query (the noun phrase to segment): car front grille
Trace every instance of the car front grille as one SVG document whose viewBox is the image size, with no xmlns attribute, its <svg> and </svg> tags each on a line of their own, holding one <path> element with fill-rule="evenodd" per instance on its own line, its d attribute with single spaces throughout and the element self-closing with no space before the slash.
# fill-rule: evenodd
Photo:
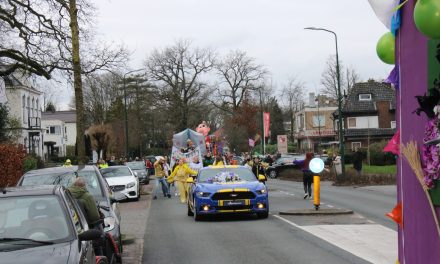
<svg viewBox="0 0 440 264">
<path fill-rule="evenodd" d="M 121 191 L 123 191 L 125 189 L 125 185 L 114 185 L 116 186 L 111 186 L 112 191 L 116 192 Z"/>
<path fill-rule="evenodd" d="M 249 192 L 220 192 L 216 193 L 212 196 L 212 200 L 228 200 L 247 199 L 253 199 L 255 198 L 255 194 L 253 192 L 247 191 Z"/>
</svg>

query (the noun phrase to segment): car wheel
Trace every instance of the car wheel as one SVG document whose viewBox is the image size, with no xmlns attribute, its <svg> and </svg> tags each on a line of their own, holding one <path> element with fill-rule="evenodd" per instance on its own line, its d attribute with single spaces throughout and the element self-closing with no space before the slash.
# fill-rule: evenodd
<svg viewBox="0 0 440 264">
<path fill-rule="evenodd" d="M 265 219 L 268 218 L 268 211 L 260 213 L 257 213 L 257 217 L 261 219 Z"/>
<path fill-rule="evenodd" d="M 275 170 L 271 170 L 269 173 L 269 177 L 272 179 L 278 178 L 277 177 L 277 172 Z"/>
<path fill-rule="evenodd" d="M 194 205 L 193 203 L 194 207 L 193 216 L 195 221 L 200 221 L 201 219 L 201 214 L 200 216 L 197 212 L 197 207 L 195 202 L 194 200 Z"/>
<path fill-rule="evenodd" d="M 188 201 L 187 206 L 188 207 L 187 210 L 188 210 L 187 213 L 188 216 L 193 216 L 194 214 L 191 209 Z"/>
</svg>

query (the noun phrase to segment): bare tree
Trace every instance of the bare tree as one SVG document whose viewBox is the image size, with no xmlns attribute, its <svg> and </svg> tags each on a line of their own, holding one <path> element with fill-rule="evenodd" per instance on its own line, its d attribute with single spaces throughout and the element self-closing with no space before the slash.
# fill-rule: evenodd
<svg viewBox="0 0 440 264">
<path fill-rule="evenodd" d="M 147 59 L 146 64 L 151 80 L 156 84 L 155 94 L 160 102 L 166 103 L 168 111 L 173 117 L 175 123 L 177 123 L 176 129 L 182 130 L 188 127 L 191 107 L 207 98 L 208 94 L 208 86 L 200 80 L 201 75 L 211 70 L 214 64 L 214 54 L 210 49 L 192 48 L 190 42 L 185 40 L 176 42 L 173 46 L 167 47 L 161 50 L 154 50 L 150 57 Z"/>
<path fill-rule="evenodd" d="M 282 100 L 287 109 L 287 112 L 289 116 L 290 124 L 290 140 L 294 140 L 294 131 L 296 126 L 295 123 L 295 114 L 301 109 L 304 102 L 304 83 L 300 81 L 295 77 L 291 77 L 283 88 L 281 94 Z"/>
<path fill-rule="evenodd" d="M 266 69 L 261 65 L 255 63 L 255 59 L 247 56 L 246 52 L 237 50 L 238 51 L 230 51 L 223 60 L 217 63 L 215 67 L 222 80 L 221 84 L 217 89 L 217 97 L 220 98 L 219 103 L 213 102 L 215 106 L 229 113 L 235 113 L 239 107 L 243 100 L 247 90 L 254 89 L 262 83 L 267 74 Z"/>
<path fill-rule="evenodd" d="M 322 74 L 321 81 L 323 88 L 321 89 L 321 93 L 331 98 L 337 99 L 338 97 L 337 75 L 336 66 L 336 56 L 330 56 L 327 61 L 325 70 Z M 358 74 L 354 68 L 347 68 L 345 77 L 344 75 L 344 68 L 342 63 L 340 61 L 339 65 L 340 79 L 341 93 L 348 92 L 355 83 L 360 79 Z"/>
</svg>

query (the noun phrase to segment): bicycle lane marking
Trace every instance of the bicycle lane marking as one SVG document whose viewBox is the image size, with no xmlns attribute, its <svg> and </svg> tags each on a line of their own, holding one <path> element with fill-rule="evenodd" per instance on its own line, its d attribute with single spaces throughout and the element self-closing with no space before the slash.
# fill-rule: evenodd
<svg viewBox="0 0 440 264">
<path fill-rule="evenodd" d="M 397 258 L 397 232 L 384 226 L 376 224 L 370 224 L 334 225 L 321 225 L 301 226 L 282 217 L 277 215 L 272 215 L 276 218 L 294 227 L 309 233 L 354 255 L 370 262 L 375 263 L 394 263 Z"/>
</svg>

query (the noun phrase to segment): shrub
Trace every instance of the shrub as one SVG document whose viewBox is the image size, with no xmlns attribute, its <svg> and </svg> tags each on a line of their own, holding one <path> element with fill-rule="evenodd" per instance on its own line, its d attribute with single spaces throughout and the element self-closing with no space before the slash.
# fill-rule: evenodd
<svg viewBox="0 0 440 264">
<path fill-rule="evenodd" d="M 29 155 L 24 159 L 23 164 L 23 171 L 26 172 L 37 168 L 37 159 L 31 155 Z"/>
<path fill-rule="evenodd" d="M 23 162 L 26 156 L 26 152 L 22 145 L 8 144 L 0 144 L 0 187 L 12 186 L 16 185 L 17 182 L 23 173 Z"/>
</svg>

